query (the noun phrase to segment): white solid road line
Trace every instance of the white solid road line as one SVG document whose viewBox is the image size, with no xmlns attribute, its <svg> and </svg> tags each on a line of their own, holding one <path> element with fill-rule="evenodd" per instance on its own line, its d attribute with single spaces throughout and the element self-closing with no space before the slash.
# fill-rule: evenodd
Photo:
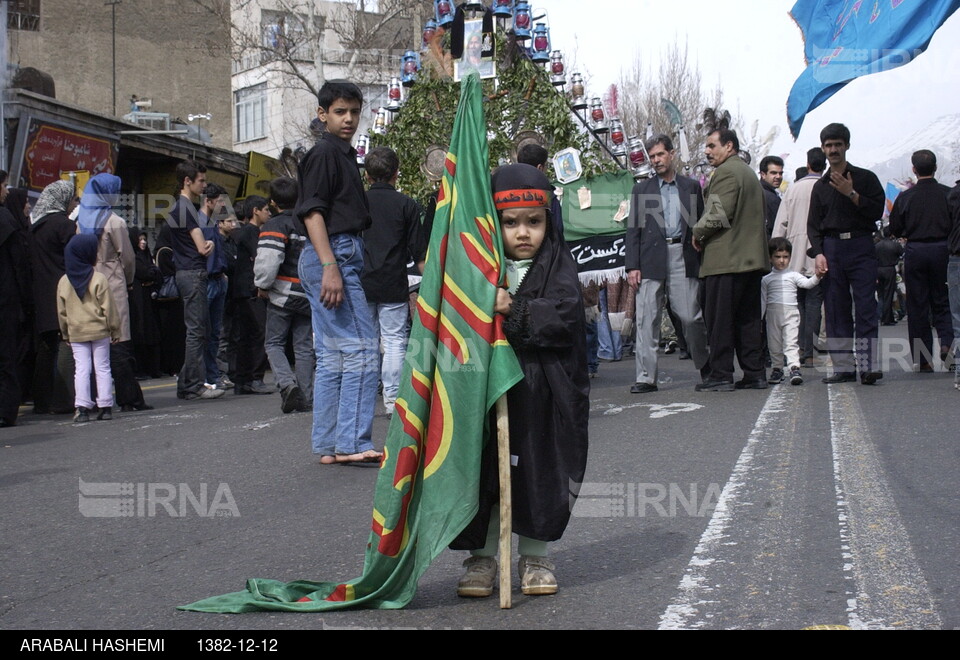
<svg viewBox="0 0 960 660">
<path fill-rule="evenodd" d="M 818 529 L 820 534 L 836 534 L 837 544 L 825 543 L 820 550 L 839 554 L 805 558 L 841 575 L 846 585 L 845 602 L 822 613 L 842 616 L 845 609 L 849 628 L 937 629 L 943 626 L 917 561 L 859 405 L 856 386 L 839 385 L 828 388 L 833 471 L 804 472 L 804 454 L 821 447 L 827 460 L 826 445 L 809 441 L 802 415 L 810 415 L 811 398 L 802 399 L 800 388 L 776 387 L 771 391 L 680 582 L 678 592 L 659 619 L 660 630 L 774 625 L 781 613 L 791 622 L 782 625 L 797 626 L 798 622 L 785 611 L 794 604 L 777 600 L 795 584 L 804 574 L 783 571 L 783 562 L 796 557 L 797 543 L 811 512 L 789 506 L 802 484 L 797 479 L 832 479 L 836 495 L 836 508 L 825 510 L 821 521 L 838 520 Z M 774 502 L 773 508 L 761 513 L 762 502 Z M 806 470 L 818 464 L 807 459 Z M 829 496 L 820 506 L 829 506 Z"/>
<path fill-rule="evenodd" d="M 848 583 L 848 614 L 850 627 L 858 629 L 940 629 L 942 624 L 925 578 L 914 553 L 894 499 L 890 491 L 880 459 L 870 437 L 854 388 L 850 386 L 831 386 L 829 398 L 835 478 L 845 577 Z"/>
<path fill-rule="evenodd" d="M 723 605 L 710 598 L 715 583 L 711 569 L 718 562 L 722 562 L 727 546 L 733 540 L 728 537 L 728 530 L 734 521 L 733 510 L 739 493 L 750 478 L 756 449 L 761 440 L 781 428 L 779 416 L 786 408 L 785 404 L 789 390 L 783 387 L 775 387 L 772 391 L 759 415 L 754 427 L 728 481 L 722 491 L 713 514 L 697 546 L 678 587 L 679 593 L 661 616 L 659 630 L 670 630 L 701 628 L 706 626 L 708 617 L 704 609 Z"/>
</svg>

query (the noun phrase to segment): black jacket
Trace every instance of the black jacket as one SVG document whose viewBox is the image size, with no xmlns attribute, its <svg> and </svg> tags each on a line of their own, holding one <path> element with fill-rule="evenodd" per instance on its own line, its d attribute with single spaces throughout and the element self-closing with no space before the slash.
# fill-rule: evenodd
<svg viewBox="0 0 960 660">
<path fill-rule="evenodd" d="M 628 228 L 626 234 L 626 246 L 625 267 L 627 271 L 640 269 L 643 279 L 666 280 L 668 273 L 666 236 L 659 177 L 654 177 L 637 183 L 633 188 Z M 690 178 L 678 175 L 676 179 L 683 213 L 681 219 L 683 254 L 687 278 L 699 278 L 700 255 L 692 246 L 692 227 L 704 213 L 704 203 L 702 191 L 698 183 Z"/>
<path fill-rule="evenodd" d="M 39 333 L 59 331 L 56 290 L 60 280 L 65 273 L 64 249 L 67 243 L 76 233 L 76 224 L 64 213 L 53 213 L 43 218 L 31 226 L 31 259 L 33 279 L 33 292 L 35 304 L 35 329 Z"/>
</svg>

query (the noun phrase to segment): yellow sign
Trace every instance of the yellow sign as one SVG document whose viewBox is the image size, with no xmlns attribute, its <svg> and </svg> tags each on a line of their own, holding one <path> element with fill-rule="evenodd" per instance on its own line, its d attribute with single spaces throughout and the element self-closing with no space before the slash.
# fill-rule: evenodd
<svg viewBox="0 0 960 660">
<path fill-rule="evenodd" d="M 269 198 L 269 183 L 276 177 L 284 175 L 289 176 L 277 159 L 271 158 L 263 154 L 251 151 L 248 155 L 248 171 L 242 193 L 243 198 L 253 195 L 258 195 Z"/>
<path fill-rule="evenodd" d="M 84 190 L 91 177 L 90 172 L 86 170 L 81 171 L 69 171 L 61 172 L 60 177 L 61 180 L 70 181 L 74 181 L 75 187 L 76 195 L 81 196 Z"/>
</svg>

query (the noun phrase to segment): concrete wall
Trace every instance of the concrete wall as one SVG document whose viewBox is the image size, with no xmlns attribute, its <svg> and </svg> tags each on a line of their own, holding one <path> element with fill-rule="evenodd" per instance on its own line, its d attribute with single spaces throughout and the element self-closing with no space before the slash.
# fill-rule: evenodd
<svg viewBox="0 0 960 660">
<path fill-rule="evenodd" d="M 229 25 L 220 23 L 193 0 L 124 0 L 116 6 L 117 84 L 116 117 L 128 113 L 130 95 L 153 100 L 152 112 L 165 112 L 186 121 L 189 114 L 212 113 L 212 121 L 200 120 L 200 125 L 211 132 L 214 146 L 232 148 L 232 114 L 230 34 Z M 41 28 L 39 32 L 9 31 L 10 63 L 24 67 L 35 67 L 52 75 L 56 84 L 57 98 L 103 114 L 113 115 L 112 33 L 111 8 L 98 1 L 78 3 L 72 0 L 41 0 Z"/>
</svg>

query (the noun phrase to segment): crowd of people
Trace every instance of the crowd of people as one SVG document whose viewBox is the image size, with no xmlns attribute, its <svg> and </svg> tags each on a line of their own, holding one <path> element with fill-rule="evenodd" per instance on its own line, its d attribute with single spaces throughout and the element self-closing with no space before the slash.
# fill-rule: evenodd
<svg viewBox="0 0 960 660">
<path fill-rule="evenodd" d="M 249 196 L 237 213 L 222 186 L 207 181 L 205 167 L 187 160 L 176 167 L 177 199 L 150 251 L 148 236 L 115 213 L 122 181 L 112 174 L 97 174 L 79 191 L 69 179 L 47 185 L 32 209 L 26 191 L 0 187 L 0 311 L 9 322 L 0 345 L 0 419 L 5 427 L 16 424 L 20 403 L 32 401 L 35 414 L 72 412 L 76 424 L 111 419 L 114 406 L 125 412 L 150 409 L 137 378 L 177 374 L 177 397 L 189 400 L 278 393 L 283 413 L 312 412 L 311 446 L 321 465 L 378 465 L 384 457 L 371 438 L 379 387 L 385 413 L 393 414 L 411 319 L 409 271 L 423 272 L 430 222 L 419 204 L 396 190 L 400 161 L 389 147 L 368 152 L 362 176 L 352 144 L 364 99 L 351 83 L 328 81 L 320 92 L 318 117 L 327 129 L 299 164 L 298 179 L 279 177 L 269 183 L 269 197 Z M 960 186 L 952 190 L 936 182 L 936 155 L 923 149 L 912 156 L 917 183 L 894 202 L 883 241 L 877 235 L 886 202 L 876 175 L 847 162 L 851 134 L 841 123 L 823 128 L 820 147 L 809 150 L 805 169 L 781 197 L 784 161 L 774 156 L 761 160 L 759 176 L 740 156 L 736 133 L 722 128 L 707 136 L 706 156 L 714 171 L 707 187 L 678 173 L 672 139 L 660 134 L 646 144 L 656 175 L 636 183 L 632 195 L 625 246 L 625 281 L 582 287 L 563 239 L 563 222 L 544 169 L 547 152 L 538 146 L 492 175 L 510 281 L 495 306 L 524 370 L 525 382 L 510 392 L 517 406 L 537 413 L 510 419 L 519 466 L 513 487 L 522 506 L 513 523 L 521 536 L 521 576 L 525 594 L 550 594 L 558 589 L 546 545 L 561 536 L 570 516 L 568 484 L 579 482 L 585 468 L 589 382 L 601 359 L 618 360 L 632 351 L 637 365 L 632 394 L 659 390 L 658 357 L 678 347 L 699 373 L 698 392 L 716 392 L 804 383 L 804 368 L 814 367 L 822 316 L 832 369 L 822 382 L 876 384 L 882 377 L 877 326 L 896 321 L 891 310 L 901 257 L 911 346 L 918 372 L 935 370 L 932 328 L 936 328 L 941 364 L 951 363 L 960 326 Z M 453 545 L 472 552 L 457 590 L 464 596 L 490 596 L 495 578 L 496 489 L 487 483 L 477 518 Z M 665 311 L 675 334 L 664 334 Z M 498 203 L 508 197 L 530 203 Z"/>
<path fill-rule="evenodd" d="M 679 342 L 683 358 L 692 359 L 701 376 L 697 391 L 760 389 L 786 381 L 798 386 L 804 382 L 804 368 L 816 367 L 815 350 L 823 333 L 831 369 L 822 382 L 830 384 L 858 381 L 873 386 L 883 377 L 878 329 L 881 320 L 894 325 L 892 307 L 898 263 L 903 272 L 905 309 L 914 370 L 932 373 L 938 364 L 956 369 L 956 337 L 960 329 L 960 185 L 952 190 L 936 181 L 937 159 L 928 149 L 915 152 L 912 161 L 916 184 L 897 197 L 882 233 L 886 195 L 876 175 L 847 161 L 851 133 L 843 124 L 830 124 L 821 131 L 821 146 L 807 152 L 807 164 L 781 197 L 784 160 L 771 155 L 759 163 L 759 176 L 740 158 L 737 134 L 718 129 L 707 137 L 706 156 L 714 171 L 706 188 L 676 172 L 672 139 L 661 134 L 646 145 L 657 175 L 634 186 L 626 244 L 626 281 L 636 298 L 631 311 L 636 323 L 636 381 L 629 390 L 636 395 L 658 391 L 657 355 L 664 342 L 660 327 L 668 310 L 677 338 L 668 340 L 667 353 Z M 612 333 L 600 324 L 600 335 L 610 345 Z M 734 357 L 743 375 L 734 380 Z M 623 288 L 620 282 L 611 295 L 619 297 Z M 956 371 L 955 385 L 960 389 L 960 371 Z M 933 327 L 939 341 L 939 351 L 933 341 Z M 601 291 L 600 320 L 605 314 Z"/>
</svg>

